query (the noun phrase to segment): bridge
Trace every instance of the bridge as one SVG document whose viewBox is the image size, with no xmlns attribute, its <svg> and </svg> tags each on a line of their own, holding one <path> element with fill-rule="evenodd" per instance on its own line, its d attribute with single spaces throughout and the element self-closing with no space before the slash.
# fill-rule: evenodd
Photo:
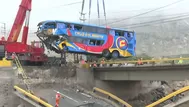
<svg viewBox="0 0 189 107">
<path fill-rule="evenodd" d="M 170 59 L 150 60 L 145 60 L 141 61 L 146 64 L 142 65 L 136 65 L 137 61 L 116 61 L 106 62 L 103 67 L 102 64 L 98 63 L 96 64 L 99 66 L 95 67 L 89 67 L 89 65 L 88 64 L 84 65 L 81 66 L 79 71 L 82 71 L 82 69 L 85 71 L 93 72 L 93 75 L 95 79 L 103 80 L 108 81 L 131 81 L 150 80 L 184 80 L 188 78 L 189 78 L 189 65 L 188 63 L 182 64 L 176 64 L 175 62 L 178 60 L 189 60 L 189 58 L 170 58 Z M 91 65 L 94 63 L 90 64 Z"/>
<path fill-rule="evenodd" d="M 183 80 L 189 78 L 189 65 L 187 64 L 185 65 L 167 65 L 145 66 L 138 66 L 134 67 L 130 66 L 126 67 L 101 67 L 93 68 L 90 70 L 94 72 L 95 79 L 96 78 L 102 80 L 113 81 L 117 81 L 134 80 Z"/>
</svg>

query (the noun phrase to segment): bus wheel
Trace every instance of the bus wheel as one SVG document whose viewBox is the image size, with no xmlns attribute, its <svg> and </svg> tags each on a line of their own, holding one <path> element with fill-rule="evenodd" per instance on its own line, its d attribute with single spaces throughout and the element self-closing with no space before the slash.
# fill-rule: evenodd
<svg viewBox="0 0 189 107">
<path fill-rule="evenodd" d="M 112 54 L 112 58 L 119 58 L 119 52 L 117 51 L 113 51 Z"/>
<path fill-rule="evenodd" d="M 103 49 L 102 55 L 103 57 L 108 58 L 110 55 L 110 51 L 106 49 L 104 51 Z"/>
</svg>

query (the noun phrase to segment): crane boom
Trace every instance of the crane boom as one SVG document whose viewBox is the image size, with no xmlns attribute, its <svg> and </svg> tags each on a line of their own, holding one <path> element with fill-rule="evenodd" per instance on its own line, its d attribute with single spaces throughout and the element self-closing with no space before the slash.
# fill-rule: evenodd
<svg viewBox="0 0 189 107">
<path fill-rule="evenodd" d="M 22 28 L 23 23 L 26 17 L 26 26 L 25 24 L 24 29 L 22 37 L 22 43 L 26 44 L 27 40 L 28 31 L 29 19 L 29 15 L 31 10 L 31 6 L 32 0 L 22 0 L 21 5 L 20 3 L 19 9 L 16 16 L 15 20 L 10 33 L 7 41 L 10 42 L 17 42 L 17 40 L 19 36 L 20 32 Z"/>
</svg>

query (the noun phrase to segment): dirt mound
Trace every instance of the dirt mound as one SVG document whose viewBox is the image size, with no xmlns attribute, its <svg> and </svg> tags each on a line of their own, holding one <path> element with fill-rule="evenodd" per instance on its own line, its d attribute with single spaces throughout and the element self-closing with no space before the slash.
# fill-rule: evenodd
<svg viewBox="0 0 189 107">
<path fill-rule="evenodd" d="M 74 77 L 76 74 L 76 66 L 68 65 L 69 66 L 55 67 L 42 67 L 44 66 L 40 67 L 24 67 L 25 71 L 26 72 L 28 77 L 33 78 L 41 79 L 56 78 L 65 78 Z"/>
<path fill-rule="evenodd" d="M 137 96 L 133 98 L 128 100 L 128 104 L 129 103 L 134 107 L 143 107 L 156 101 L 177 90 L 183 87 L 188 85 L 189 83 L 188 81 L 181 81 L 171 82 L 161 81 L 161 86 L 155 89 L 154 89 L 147 93 L 142 93 Z M 161 107 L 165 105 L 171 103 L 169 102 L 174 102 L 183 97 L 184 95 L 185 94 L 180 94 L 182 95 L 179 95 L 168 100 L 158 105 L 157 107 Z"/>
<path fill-rule="evenodd" d="M 9 70 L 6 69 L 6 70 L 0 68 L 0 87 L 1 85 L 0 92 L 0 107 L 14 107 L 12 106 L 13 102 L 12 101 L 11 102 L 12 98 L 13 93 L 12 93 L 14 81 L 13 78 L 14 80 L 14 70 L 11 69 Z"/>
</svg>

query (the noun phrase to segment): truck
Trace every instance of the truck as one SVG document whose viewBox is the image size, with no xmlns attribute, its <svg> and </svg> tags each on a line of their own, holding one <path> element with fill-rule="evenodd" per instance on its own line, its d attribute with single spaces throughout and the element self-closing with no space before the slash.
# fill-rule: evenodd
<svg viewBox="0 0 189 107">
<path fill-rule="evenodd" d="M 15 19 L 9 35 L 7 39 L 7 41 L 3 36 L 0 41 L 1 53 L 1 58 L 2 60 L 3 55 L 6 56 L 6 57 L 8 60 L 12 58 L 11 56 L 14 54 L 15 54 L 19 57 L 18 58 L 22 64 L 26 65 L 30 64 L 41 65 L 49 59 L 45 53 L 45 49 L 43 43 L 40 41 L 34 41 L 30 44 L 32 45 L 27 44 L 28 35 L 29 23 L 29 19 L 30 17 L 32 0 L 22 0 L 20 5 Z M 23 30 L 22 38 L 21 42 L 18 42 L 18 38 L 20 34 L 24 22 L 25 20 L 25 24 Z M 4 51 L 5 53 L 6 54 L 2 54 Z"/>
</svg>

